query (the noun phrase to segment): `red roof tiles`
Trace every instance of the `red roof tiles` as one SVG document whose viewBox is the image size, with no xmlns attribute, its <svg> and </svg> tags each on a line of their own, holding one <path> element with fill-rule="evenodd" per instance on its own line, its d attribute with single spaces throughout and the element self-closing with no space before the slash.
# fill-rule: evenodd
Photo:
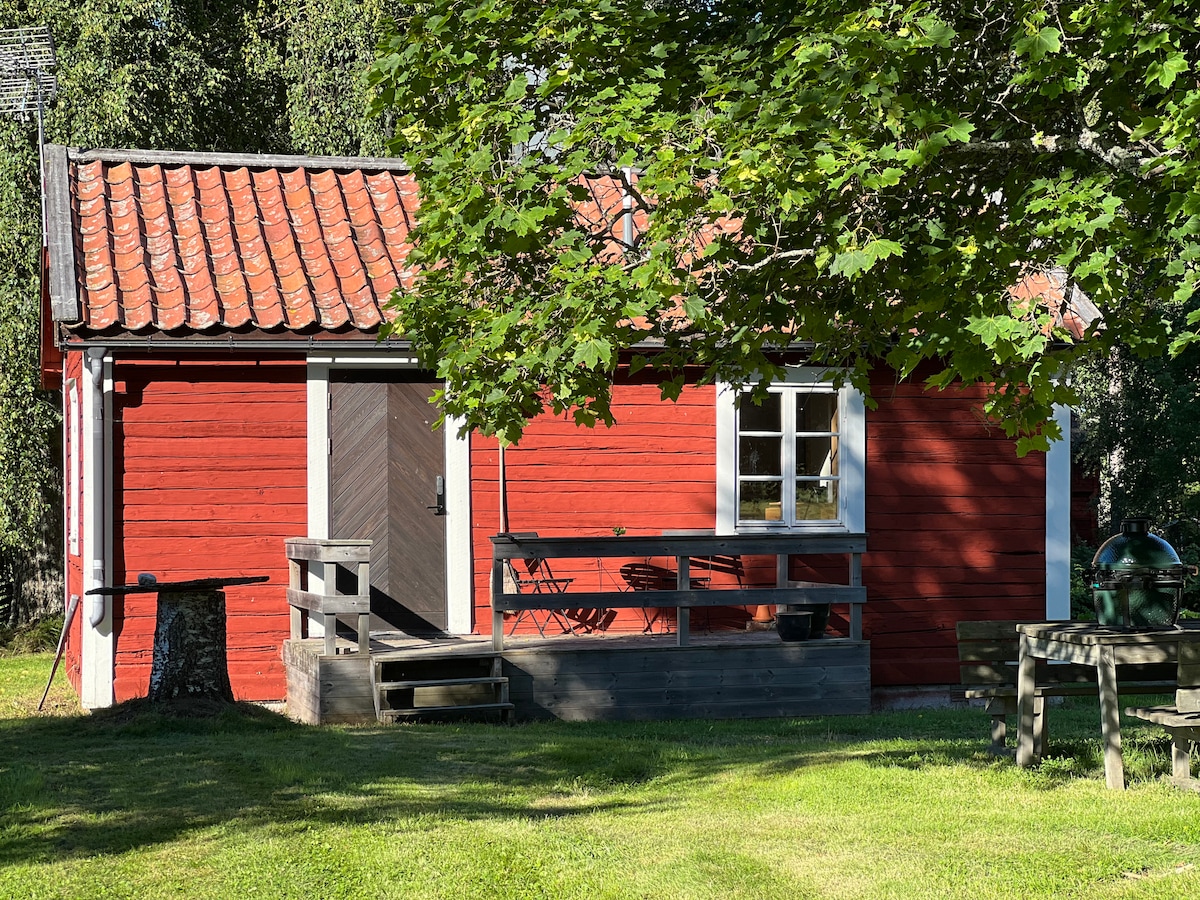
<svg viewBox="0 0 1200 900">
<path fill-rule="evenodd" d="M 70 180 L 74 215 L 82 328 L 94 331 L 210 332 L 243 329 L 294 331 L 320 329 L 374 332 L 385 319 L 384 304 L 395 286 L 412 282 L 406 264 L 418 193 L 410 175 L 393 169 L 335 168 L 324 161 L 276 167 L 256 166 L 251 156 L 244 163 L 189 164 L 164 155 L 164 162 L 122 159 L 84 156 L 71 165 Z"/>
</svg>

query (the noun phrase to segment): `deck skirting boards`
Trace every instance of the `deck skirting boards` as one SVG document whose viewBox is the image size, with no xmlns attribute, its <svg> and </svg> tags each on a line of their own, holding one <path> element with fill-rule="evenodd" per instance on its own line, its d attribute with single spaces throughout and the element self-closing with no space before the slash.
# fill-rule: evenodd
<svg viewBox="0 0 1200 900">
<path fill-rule="evenodd" d="M 868 714 L 871 709 L 869 643 L 836 638 L 785 644 L 774 635 L 732 634 L 702 638 L 688 647 L 672 646 L 670 636 L 601 638 L 571 637 L 512 645 L 503 652 L 502 674 L 509 679 L 509 695 L 515 720 L 551 719 L 589 721 L 785 717 Z M 323 656 L 318 641 L 287 641 L 283 647 L 288 676 L 288 711 L 292 718 L 307 723 L 366 722 L 375 720 L 368 661 L 355 654 Z M 382 648 L 377 652 L 397 654 L 430 652 L 418 645 Z M 470 640 L 461 642 L 465 655 L 484 646 Z"/>
</svg>

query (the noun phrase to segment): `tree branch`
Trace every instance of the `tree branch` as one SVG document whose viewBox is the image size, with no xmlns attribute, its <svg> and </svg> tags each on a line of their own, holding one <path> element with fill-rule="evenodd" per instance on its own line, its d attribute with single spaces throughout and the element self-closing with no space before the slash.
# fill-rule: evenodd
<svg viewBox="0 0 1200 900">
<path fill-rule="evenodd" d="M 815 249 L 807 248 L 776 252 L 752 264 L 741 264 L 736 267 L 737 271 L 750 272 L 757 272 L 775 262 L 792 259 L 811 257 L 815 255 Z"/>
<path fill-rule="evenodd" d="M 1032 137 L 1006 141 L 973 141 L 949 146 L 946 150 L 983 154 L 1009 154 L 1013 153 L 1032 154 L 1082 151 L 1098 158 L 1111 168 L 1140 175 L 1142 168 L 1155 162 L 1158 157 L 1145 157 L 1124 148 L 1102 141 L 1098 133 L 1084 127 L 1078 135 L 1051 135 L 1039 134 Z"/>
</svg>

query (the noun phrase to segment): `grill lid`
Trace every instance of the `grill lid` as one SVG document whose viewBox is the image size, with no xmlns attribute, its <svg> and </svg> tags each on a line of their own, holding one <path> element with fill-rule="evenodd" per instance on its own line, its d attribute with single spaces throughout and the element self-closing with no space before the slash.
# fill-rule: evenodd
<svg viewBox="0 0 1200 900">
<path fill-rule="evenodd" d="M 1092 561 L 1093 569 L 1097 572 L 1125 572 L 1168 569 L 1181 566 L 1181 561 L 1172 546 L 1162 538 L 1149 532 L 1149 520 L 1144 518 L 1123 519 L 1121 533 L 1111 537 L 1099 548 Z"/>
</svg>

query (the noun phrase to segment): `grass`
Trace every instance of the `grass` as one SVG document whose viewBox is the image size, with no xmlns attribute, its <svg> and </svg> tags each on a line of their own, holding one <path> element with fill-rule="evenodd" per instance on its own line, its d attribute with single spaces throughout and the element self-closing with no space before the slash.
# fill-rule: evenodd
<svg viewBox="0 0 1200 900">
<path fill-rule="evenodd" d="M 1104 789 L 1097 712 L 1083 703 L 1055 710 L 1049 756 L 1039 769 L 1026 771 L 987 755 L 987 717 L 974 710 L 919 711 L 852 718 L 636 724 L 437 725 L 311 728 L 253 708 L 230 708 L 211 716 L 166 715 L 138 705 L 89 716 L 78 715 L 68 689 L 56 682 L 48 714 L 33 713 L 49 670 L 49 654 L 0 659 L 0 897 L 543 898 L 1154 898 L 1200 896 L 1200 796 L 1173 789 L 1158 778 L 1169 769 L 1169 746 L 1160 732 L 1128 722 L 1126 759 L 1132 787 L 1122 794 Z"/>
</svg>

